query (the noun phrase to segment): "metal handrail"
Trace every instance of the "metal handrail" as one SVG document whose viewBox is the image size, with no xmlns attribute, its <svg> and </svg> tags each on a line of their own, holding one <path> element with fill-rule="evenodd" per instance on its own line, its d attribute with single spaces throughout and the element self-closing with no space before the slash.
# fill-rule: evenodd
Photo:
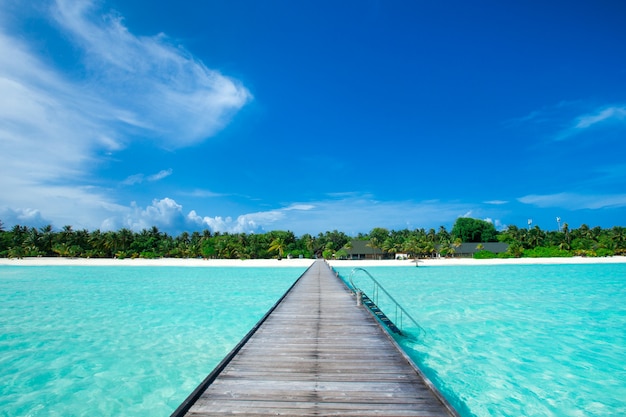
<svg viewBox="0 0 626 417">
<path fill-rule="evenodd" d="M 385 289 L 368 271 L 363 268 L 357 267 L 352 270 L 349 277 L 349 281 L 352 288 L 355 292 L 359 291 L 364 292 L 364 291 L 356 286 L 353 281 L 353 276 L 356 271 L 361 271 L 365 273 L 372 280 L 375 285 L 373 291 L 374 303 L 378 304 L 378 298 L 379 290 L 382 290 L 383 292 L 395 305 L 396 322 L 398 322 L 398 310 L 400 313 L 399 327 L 402 331 L 403 316 L 405 316 L 412 321 L 414 325 L 418 327 L 421 331 L 426 332 L 413 317 L 396 301 L 394 297 L 390 294 Z"/>
</svg>

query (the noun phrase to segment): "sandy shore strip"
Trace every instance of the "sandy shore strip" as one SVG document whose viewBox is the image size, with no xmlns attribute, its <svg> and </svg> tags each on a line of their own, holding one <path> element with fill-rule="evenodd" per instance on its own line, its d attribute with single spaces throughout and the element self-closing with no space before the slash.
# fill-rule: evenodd
<svg viewBox="0 0 626 417">
<path fill-rule="evenodd" d="M 467 266 L 490 265 L 536 265 L 559 264 L 605 264 L 626 263 L 626 256 L 615 256 L 613 257 L 566 257 L 544 258 L 523 258 L 489 259 L 457 258 L 447 258 L 419 259 L 418 267 L 447 266 Z M 410 266 L 415 267 L 415 260 L 337 260 L 328 262 L 334 267 L 361 267 L 384 266 Z"/>
<path fill-rule="evenodd" d="M 0 266 L 102 266 L 157 266 L 180 267 L 302 267 L 307 268 L 315 261 L 312 259 L 250 259 L 246 260 L 232 259 L 190 259 L 172 258 L 144 259 L 140 258 L 134 259 L 90 258 L 37 257 L 29 257 L 21 259 L 14 259 L 0 258 Z"/>
<path fill-rule="evenodd" d="M 72 258 L 52 257 L 31 257 L 33 258 L 14 259 L 0 258 L 0 266 L 159 266 L 192 267 L 308 267 L 315 261 L 312 259 L 252 259 L 244 260 L 222 259 L 189 259 L 171 258 L 149 259 Z M 557 264 L 605 264 L 626 263 L 626 256 L 616 256 L 612 257 L 580 257 L 558 258 L 527 258 L 493 259 L 449 258 L 419 259 L 419 267 L 446 266 L 501 265 L 519 265 L 532 264 L 536 265 Z M 355 267 L 392 266 L 415 267 L 415 260 L 333 260 L 328 263 L 334 267 Z"/>
</svg>

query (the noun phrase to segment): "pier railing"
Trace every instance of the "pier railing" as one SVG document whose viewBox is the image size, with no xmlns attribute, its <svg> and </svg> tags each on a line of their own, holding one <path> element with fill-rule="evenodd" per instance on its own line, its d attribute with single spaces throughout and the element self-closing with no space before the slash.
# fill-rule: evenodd
<svg viewBox="0 0 626 417">
<path fill-rule="evenodd" d="M 419 324 L 395 299 L 366 269 L 358 267 L 352 270 L 349 276 L 349 284 L 358 297 L 362 297 L 364 304 L 378 316 L 390 329 L 399 334 L 403 334 L 405 320 L 412 323 L 412 327 L 416 327 L 418 331 L 425 332 Z M 365 273 L 373 285 L 372 291 L 369 294 L 357 286 L 354 282 L 354 277 L 355 273 L 360 271 Z M 384 313 L 380 310 L 381 300 L 387 305 L 391 305 L 394 310 L 394 319 L 391 325 L 385 320 L 391 312 Z M 400 331 L 393 330 L 396 326 Z M 376 311 L 381 311 L 380 314 Z"/>
</svg>

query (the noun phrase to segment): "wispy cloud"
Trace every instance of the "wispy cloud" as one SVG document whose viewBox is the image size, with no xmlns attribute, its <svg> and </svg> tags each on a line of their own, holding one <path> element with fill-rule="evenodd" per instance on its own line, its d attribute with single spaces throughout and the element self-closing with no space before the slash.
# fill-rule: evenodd
<svg viewBox="0 0 626 417">
<path fill-rule="evenodd" d="M 281 227 L 291 214 L 288 212 L 301 211 L 305 212 L 314 209 L 315 205 L 305 204 L 294 204 L 286 207 L 272 210 L 250 213 L 238 216 L 237 218 L 216 216 L 214 217 L 206 216 L 202 217 L 197 214 L 195 210 L 192 210 L 187 217 L 189 221 L 197 226 L 208 228 L 215 231 L 234 233 L 246 233 L 263 232 L 275 228 L 292 229 L 288 227 Z"/>
<path fill-rule="evenodd" d="M 203 189 L 195 189 L 195 190 L 188 192 L 183 192 L 179 193 L 179 195 L 188 196 L 186 197 L 205 198 L 212 198 L 221 197 L 225 195 L 223 194 L 214 192 L 209 190 Z"/>
<path fill-rule="evenodd" d="M 559 141 L 565 140 L 584 132 L 594 128 L 610 126 L 615 128 L 626 129 L 626 106 L 612 106 L 596 109 L 591 112 L 577 116 L 570 124 L 570 126 L 561 131 L 555 138 Z"/>
<path fill-rule="evenodd" d="M 389 201 L 383 202 L 368 198 L 354 196 L 342 199 L 333 199 L 304 203 L 295 203 L 277 209 L 240 215 L 236 218 L 216 216 L 201 216 L 194 210 L 189 213 L 188 220 L 198 227 L 207 227 L 213 230 L 236 233 L 245 232 L 260 232 L 278 229 L 294 231 L 296 234 L 315 233 L 336 229 L 349 234 L 355 234 L 368 231 L 376 226 L 398 229 L 422 227 L 438 227 L 471 211 L 470 205 L 461 203 L 447 203 L 439 201 L 420 202 L 402 201 Z M 477 212 L 482 211 L 477 207 Z"/>
<path fill-rule="evenodd" d="M 123 185 L 131 186 L 133 185 L 142 183 L 144 180 L 144 174 L 134 174 L 129 176 L 124 180 L 122 182 Z"/>
<path fill-rule="evenodd" d="M 135 174 L 128 177 L 121 183 L 124 185 L 131 185 L 140 184 L 145 181 L 149 182 L 153 182 L 161 180 L 172 175 L 173 171 L 171 168 L 166 170 L 162 170 L 155 174 L 147 176 L 143 174 Z"/>
<path fill-rule="evenodd" d="M 165 170 L 161 170 L 161 171 L 155 174 L 151 175 L 147 177 L 147 180 L 151 182 L 158 181 L 170 176 L 173 172 L 172 168 Z"/>
<path fill-rule="evenodd" d="M 565 101 L 546 107 L 531 112 L 526 116 L 506 121 L 504 124 L 510 128 L 526 130 L 532 132 L 533 137 L 544 137 L 549 143 L 567 140 L 583 133 L 592 131 L 596 133 L 602 128 L 620 129 L 620 131 L 626 129 L 626 105 L 622 104 L 595 106 L 582 101 Z M 599 137 L 595 137 L 596 142 Z"/>
<path fill-rule="evenodd" d="M 124 227 L 137 231 L 154 226 L 170 233 L 176 234 L 186 230 L 208 229 L 214 231 L 233 233 L 261 233 L 273 230 L 290 230 L 299 235 L 306 233 L 314 234 L 334 229 L 355 235 L 360 232 L 366 232 L 377 226 L 393 229 L 414 228 L 419 227 L 436 228 L 468 213 L 482 213 L 480 206 L 473 211 L 468 204 L 437 202 L 381 202 L 359 198 L 337 199 L 303 203 L 294 203 L 274 209 L 247 213 L 236 216 L 204 215 L 193 209 L 186 209 L 172 198 L 154 199 L 146 208 L 133 203 L 128 207 L 115 207 L 108 218 L 99 226 L 104 230 L 114 230 Z M 493 222 L 499 224 L 498 219 Z"/>
<path fill-rule="evenodd" d="M 236 81 L 209 68 L 163 34 L 146 37 L 135 36 L 124 26 L 122 18 L 114 13 L 102 14 L 93 0 L 57 0 L 54 15 L 58 24 L 70 34 L 75 44 L 82 48 L 86 66 L 89 70 L 88 84 L 103 97 L 114 104 L 119 110 L 116 116 L 119 121 L 144 130 L 170 147 L 188 146 L 210 137 L 223 128 L 233 114 L 251 99 L 249 91 Z"/>
<path fill-rule="evenodd" d="M 483 207 L 464 203 L 453 203 L 438 201 L 378 201 L 354 192 L 354 196 L 341 199 L 334 198 L 312 202 L 296 202 L 274 209 L 244 213 L 235 217 L 203 214 L 198 209 L 186 208 L 172 198 L 155 199 L 147 206 L 143 207 L 135 203 L 123 206 L 108 202 L 93 203 L 87 194 L 81 205 L 89 208 L 87 213 L 73 213 L 71 206 L 78 195 L 72 195 L 72 200 L 49 196 L 54 206 L 66 211 L 65 216 L 56 211 L 52 213 L 55 219 L 64 219 L 55 226 L 69 224 L 78 227 L 98 228 L 105 230 L 117 230 L 123 227 L 138 231 L 155 226 L 169 233 L 176 234 L 186 231 L 203 229 L 231 233 L 262 233 L 273 230 L 290 230 L 299 235 L 306 233 L 314 234 L 335 229 L 351 235 L 369 231 L 374 227 L 384 227 L 391 229 L 437 228 L 442 225 L 448 225 L 457 218 L 465 216 L 480 217 L 492 216 L 496 212 L 486 211 Z M 0 216 L 7 226 L 28 218 L 30 224 L 42 225 L 52 223 L 44 218 L 38 210 L 11 211 L 0 207 Z M 95 224 L 87 216 L 94 212 L 102 220 Z M 500 221 L 489 218 L 495 225 L 500 225 Z"/>
<path fill-rule="evenodd" d="M 81 61 L 72 63 L 74 69 L 82 67 L 84 71 L 67 71 L 39 58 L 35 51 L 42 46 L 40 41 L 14 23 L 27 18 L 19 14 L 28 8 L 9 2 L 0 2 L 0 55 L 7 59 L 0 60 L 0 161 L 0 205 L 16 212 L 23 210 L 42 210 L 42 216 L 62 221 L 64 211 L 85 214 L 84 224 L 93 227 L 96 219 L 121 210 L 106 190 L 91 186 L 92 172 L 99 167 L 102 155 L 122 150 L 140 133 L 142 138 L 151 138 L 167 148 L 175 148 L 193 145 L 213 135 L 226 125 L 234 113 L 251 100 L 251 95 L 241 83 L 207 67 L 203 63 L 163 34 L 145 37 L 137 36 L 130 32 L 119 15 L 103 12 L 97 8 L 102 2 L 87 0 L 58 0 L 49 8 L 40 7 L 39 13 L 52 13 L 41 21 L 53 18 L 57 25 L 52 30 L 60 29 L 65 32 L 59 38 L 69 42 Z M 170 169 L 146 177 L 141 174 L 127 178 L 126 184 L 160 180 L 173 173 Z M 74 218 L 72 224 L 79 226 L 78 219 Z"/>
<path fill-rule="evenodd" d="M 556 207 L 561 208 L 565 208 L 570 210 L 595 209 L 626 207 L 626 194 L 583 194 L 562 192 L 564 193 L 547 194 L 543 195 L 532 194 L 518 198 L 519 202 L 536 206 L 542 208 Z"/>
<path fill-rule="evenodd" d="M 156 226 L 165 230 L 179 233 L 186 229 L 186 220 L 182 210 L 182 206 L 172 199 L 168 198 L 158 200 L 153 200 L 152 204 L 144 208 L 139 206 L 134 203 L 129 207 L 124 209 L 115 215 L 108 218 L 102 223 L 102 229 L 107 230 L 116 230 L 123 227 L 131 230 L 138 231 Z"/>
<path fill-rule="evenodd" d="M 579 117 L 577 122 L 574 127 L 577 129 L 585 129 L 590 127 L 599 123 L 610 121 L 612 120 L 617 121 L 626 121 L 626 107 L 609 107 L 597 111 L 596 113 L 584 115 Z"/>
</svg>

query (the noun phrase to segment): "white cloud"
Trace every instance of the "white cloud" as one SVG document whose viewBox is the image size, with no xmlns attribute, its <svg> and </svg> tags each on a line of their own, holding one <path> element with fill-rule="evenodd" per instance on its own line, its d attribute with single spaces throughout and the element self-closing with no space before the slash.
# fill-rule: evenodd
<svg viewBox="0 0 626 417">
<path fill-rule="evenodd" d="M 168 198 L 158 200 L 153 200 L 152 204 L 144 209 L 137 206 L 135 204 L 131 205 L 132 211 L 125 216 L 124 221 L 125 227 L 136 231 L 149 228 L 155 225 L 163 229 L 174 230 L 180 229 L 185 224 L 185 217 L 182 210 L 182 206 L 172 199 Z"/>
<path fill-rule="evenodd" d="M 100 228 L 104 230 L 116 230 L 122 228 L 127 228 L 136 232 L 155 226 L 168 232 L 179 233 L 185 229 L 186 221 L 186 217 L 183 213 L 182 206 L 172 199 L 167 198 L 153 200 L 151 205 L 143 208 L 133 202 L 129 207 L 118 207 L 118 210 L 109 212 L 113 215 L 108 217 L 100 224 Z"/>
<path fill-rule="evenodd" d="M 311 210 L 315 208 L 315 206 L 311 204 L 294 204 L 284 209 L 285 211 L 298 210 L 306 211 Z"/>
<path fill-rule="evenodd" d="M 299 235 L 306 233 L 315 234 L 334 229 L 355 235 L 360 232 L 367 232 L 374 227 L 385 227 L 391 229 L 415 228 L 419 227 L 434 228 L 445 224 L 469 211 L 467 205 L 436 202 L 383 202 L 362 198 L 319 201 L 311 203 L 296 203 L 276 209 L 247 213 L 236 216 L 203 216 L 193 209 L 186 214 L 184 207 L 170 198 L 155 200 L 145 209 L 134 204 L 123 209 L 102 223 L 101 228 L 106 230 L 124 227 L 137 231 L 154 226 L 175 235 L 183 231 L 208 229 L 214 231 L 233 233 L 261 233 L 273 230 L 290 230 Z"/>
<path fill-rule="evenodd" d="M 180 194 L 185 196 L 199 198 L 212 198 L 224 196 L 224 194 L 217 193 L 209 190 L 201 189 L 196 189 L 190 192 L 181 192 Z"/>
<path fill-rule="evenodd" d="M 506 225 L 501 222 L 501 220 L 497 219 L 493 219 L 489 217 L 485 218 L 484 217 L 483 221 L 493 224 L 496 229 L 498 230 L 502 230 L 506 228 Z"/>
<path fill-rule="evenodd" d="M 27 225 L 30 227 L 40 227 L 50 223 L 43 218 L 39 210 L 33 209 L 19 209 L 17 210 L 6 207 L 0 208 L 0 218 L 5 229 L 9 231 L 8 225 Z"/>
<path fill-rule="evenodd" d="M 527 116 L 505 122 L 506 125 L 517 130 L 522 126 L 529 130 L 530 141 L 534 137 L 544 137 L 549 130 L 554 131 L 550 136 L 550 143 L 567 140 L 586 132 L 599 133 L 603 129 L 602 135 L 593 135 L 594 143 L 605 136 L 609 129 L 623 131 L 626 127 L 626 105 L 620 104 L 591 107 L 588 103 L 581 101 L 564 101 L 551 106 L 547 106 L 532 112 Z"/>
<path fill-rule="evenodd" d="M 279 223 L 287 218 L 287 212 L 295 210 L 303 210 L 295 206 L 291 206 L 285 208 L 241 215 L 234 219 L 231 217 L 223 217 L 219 216 L 211 217 L 208 216 L 202 217 L 192 210 L 188 216 L 189 221 L 198 226 L 208 228 L 213 231 L 236 233 L 245 233 L 262 232 L 281 228 Z"/>
<path fill-rule="evenodd" d="M 90 120 L 90 110 L 93 106 L 93 100 L 87 96 L 83 101 L 73 86 L 24 50 L 27 48 L 17 40 L 7 37 L 0 31 L 0 55 L 12 58 L 0 61 L 0 141 L 3 151 L 0 157 L 0 179 L 13 176 L 17 173 L 35 181 L 52 180 L 80 175 L 87 163 L 92 162 L 91 154 L 94 147 L 100 144 L 100 137 L 110 131 L 105 125 L 97 127 L 97 123 Z M 109 133 L 108 138 L 114 137 L 114 133 Z"/>
<path fill-rule="evenodd" d="M 91 173 L 98 168 L 102 155 L 120 150 L 129 144 L 137 134 L 144 138 L 152 138 L 169 148 L 193 145 L 213 135 L 227 124 L 230 117 L 251 99 L 250 93 L 238 82 L 211 69 L 162 34 L 150 37 L 135 36 L 124 26 L 121 18 L 112 14 L 104 15 L 95 7 L 101 2 L 58 0 L 52 8 L 0 1 L 0 56 L 6 57 L 0 61 L 0 205 L 15 213 L 31 208 L 59 224 L 71 224 L 77 227 L 93 227 L 100 224 L 100 219 L 114 217 L 126 209 L 113 202 L 110 190 L 92 186 Z M 58 26 L 52 28 L 66 31 L 60 38 L 70 42 L 68 56 L 79 55 L 83 61 L 71 63 L 72 72 L 53 66 L 51 59 L 40 59 L 36 51 L 46 44 L 19 28 L 29 6 L 36 7 L 40 24 L 50 20 L 44 15 L 52 10 Z M 126 178 L 126 184 L 160 180 L 172 174 L 170 169 L 146 177 L 142 173 Z"/>
<path fill-rule="evenodd" d="M 575 126 L 576 129 L 583 129 L 588 128 L 599 123 L 605 122 L 611 120 L 618 120 L 616 121 L 626 120 L 626 107 L 610 107 L 608 108 L 602 109 L 593 114 L 589 114 L 579 117 L 577 122 Z"/>
<path fill-rule="evenodd" d="M 471 214 L 473 206 L 462 203 L 450 203 L 439 201 L 379 201 L 369 196 L 361 196 L 353 194 L 344 198 L 312 202 L 307 206 L 307 210 L 302 210 L 286 213 L 286 217 L 281 222 L 282 228 L 291 230 L 297 233 L 314 233 L 337 229 L 353 236 L 361 232 L 368 232 L 375 227 L 384 227 L 390 229 L 436 228 L 442 225 L 448 225 L 457 218 L 465 214 Z"/>
<path fill-rule="evenodd" d="M 622 106 L 612 106 L 610 107 L 604 107 L 597 109 L 592 112 L 581 115 L 575 118 L 570 127 L 560 132 L 557 136 L 556 140 L 564 140 L 588 130 L 594 128 L 610 126 L 617 127 L 622 129 L 626 127 L 626 107 Z"/>
<path fill-rule="evenodd" d="M 542 208 L 554 207 L 565 208 L 570 210 L 593 209 L 597 209 L 626 207 L 626 194 L 609 194 L 589 195 L 563 192 L 561 193 L 541 195 L 533 194 L 522 197 L 517 200 L 522 203 L 536 206 Z"/>
<path fill-rule="evenodd" d="M 90 229 L 100 226 L 101 219 L 124 212 L 125 208 L 111 200 L 109 196 L 109 190 L 93 187 L 37 184 L 20 178 L 6 178 L 2 181 L 8 184 L 9 189 L 13 190 L 10 198 L 11 204 L 1 203 L 5 209 L 0 211 L 0 218 L 7 224 L 11 224 L 5 213 L 14 212 L 23 212 L 29 208 L 39 212 L 45 224 L 51 224 L 56 227 L 60 227 L 64 225 L 71 225 L 76 229 L 86 228 Z M 32 225 L 39 225 L 39 222 L 23 222 L 17 221 L 12 224 Z M 3 197 L 2 201 L 9 200 Z"/>
<path fill-rule="evenodd" d="M 173 174 L 173 169 L 168 169 L 166 170 L 162 170 L 155 174 L 147 176 L 143 174 L 136 174 L 128 176 L 122 183 L 124 185 L 133 186 L 131 185 L 140 184 L 144 182 L 144 181 L 153 182 L 161 180 Z"/>
<path fill-rule="evenodd" d="M 168 169 L 166 170 L 162 170 L 159 172 L 155 174 L 148 176 L 147 179 L 148 181 L 152 182 L 161 180 L 172 175 L 173 171 L 172 169 Z"/>
<path fill-rule="evenodd" d="M 141 129 L 173 148 L 192 145 L 205 139 L 223 128 L 233 114 L 246 104 L 251 98 L 249 91 L 236 81 L 209 68 L 163 34 L 152 36 L 135 36 L 125 27 L 121 17 L 112 13 L 101 15 L 92 0 L 56 0 L 55 17 L 60 26 L 70 33 L 74 42 L 82 48 L 86 64 L 95 83 L 89 83 L 95 90 L 120 110 L 116 115 L 117 120 Z"/>
<path fill-rule="evenodd" d="M 124 185 L 132 186 L 133 185 L 142 183 L 144 180 L 144 174 L 135 174 L 127 177 L 122 183 Z"/>
<path fill-rule="evenodd" d="M 60 212 L 53 212 L 51 217 L 56 221 L 43 221 L 36 224 L 53 224 L 56 228 L 66 224 L 74 225 L 75 229 L 84 228 L 108 230 L 117 230 L 123 227 L 137 232 L 155 226 L 168 233 L 176 235 L 182 232 L 206 229 L 213 231 L 232 233 L 262 233 L 274 230 L 290 230 L 299 235 L 306 233 L 314 234 L 331 230 L 339 230 L 350 235 L 367 232 L 376 227 L 384 227 L 390 229 L 436 228 L 442 225 L 450 226 L 454 219 L 482 212 L 481 208 L 461 203 L 448 203 L 437 201 L 414 202 L 410 201 L 393 201 L 383 202 L 354 194 L 350 198 L 333 199 L 303 203 L 296 203 L 270 210 L 246 213 L 236 216 L 202 215 L 195 209 L 187 210 L 172 198 L 155 199 L 146 208 L 133 203 L 126 207 L 111 203 L 90 206 L 89 214 L 95 213 L 97 218 L 106 220 L 93 224 L 93 219 L 83 214 L 73 215 L 71 208 L 58 203 L 59 207 L 66 212 L 65 217 Z M 72 202 L 77 196 L 69 199 L 57 195 L 56 199 Z M 1 217 L 6 226 L 10 226 L 14 223 L 4 220 L 7 216 Z M 497 219 L 494 223 L 497 227 L 501 224 Z M 0 216 L 7 212 L 0 211 Z"/>
</svg>

